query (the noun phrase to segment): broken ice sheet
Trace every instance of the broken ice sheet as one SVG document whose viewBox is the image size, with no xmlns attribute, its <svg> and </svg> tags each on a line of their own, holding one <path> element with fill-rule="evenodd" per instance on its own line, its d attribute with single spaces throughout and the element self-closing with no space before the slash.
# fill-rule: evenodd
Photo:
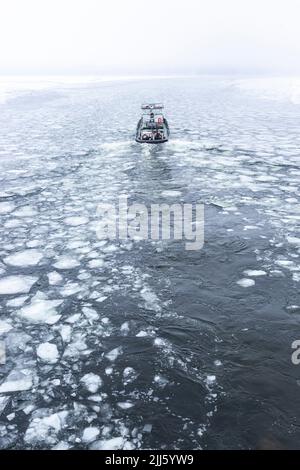
<svg viewBox="0 0 300 470">
<path fill-rule="evenodd" d="M 5 379 L 0 386 L 0 393 L 6 393 L 22 391 L 28 390 L 32 388 L 33 384 L 33 374 L 31 370 L 27 369 L 21 370 L 13 370 Z"/>
<path fill-rule="evenodd" d="M 30 304 L 23 307 L 17 313 L 20 317 L 28 321 L 35 323 L 45 323 L 51 325 L 55 323 L 60 319 L 61 315 L 57 315 L 56 307 L 60 306 L 64 301 L 59 299 L 52 300 L 48 300 L 46 295 L 41 292 L 37 292 L 35 296 L 32 299 Z"/>
<path fill-rule="evenodd" d="M 4 258 L 4 263 L 7 264 L 14 266 L 24 267 L 33 266 L 39 263 L 42 258 L 43 258 L 43 254 L 40 252 L 36 250 L 32 249 L 27 249 L 29 250 L 26 250 L 14 253 Z"/>
<path fill-rule="evenodd" d="M 5 277 L 0 279 L 0 295 L 8 295 L 22 293 L 28 293 L 33 285 L 37 282 L 38 278 L 37 277 L 21 275 L 13 275 Z"/>
<path fill-rule="evenodd" d="M 101 386 L 102 384 L 102 382 L 101 377 L 93 373 L 87 373 L 89 374 L 85 374 L 80 380 L 80 382 L 82 382 L 87 390 L 91 393 L 96 393 Z"/>
<path fill-rule="evenodd" d="M 56 345 L 52 343 L 46 342 L 47 343 L 42 343 L 38 346 L 37 351 L 37 356 L 43 361 L 47 363 L 53 364 L 57 362 L 59 355 L 59 353 Z"/>
<path fill-rule="evenodd" d="M 24 441 L 32 445 L 40 443 L 51 445 L 56 444 L 58 440 L 57 434 L 61 431 L 66 422 L 67 417 L 69 413 L 68 411 L 60 411 L 52 414 L 52 410 L 36 410 L 32 415 L 32 419 L 25 433 Z"/>
</svg>

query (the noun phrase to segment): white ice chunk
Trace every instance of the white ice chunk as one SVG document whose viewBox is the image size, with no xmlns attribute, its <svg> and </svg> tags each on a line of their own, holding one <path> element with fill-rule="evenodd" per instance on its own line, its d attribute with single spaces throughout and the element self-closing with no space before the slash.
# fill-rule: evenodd
<svg viewBox="0 0 300 470">
<path fill-rule="evenodd" d="M 58 315 L 55 309 L 63 303 L 63 300 L 47 300 L 46 296 L 42 295 L 41 293 L 37 293 L 32 299 L 30 304 L 22 308 L 18 313 L 18 315 L 25 319 L 34 323 L 38 323 L 43 322 L 51 325 L 56 323 L 60 319 L 61 315 Z"/>
<path fill-rule="evenodd" d="M 81 315 L 80 313 L 76 313 L 78 314 L 74 314 L 70 316 L 66 319 L 66 322 L 72 324 L 76 323 L 80 319 Z"/>
<path fill-rule="evenodd" d="M 134 406 L 135 405 L 131 402 L 127 401 L 123 402 L 119 402 L 117 403 L 118 407 L 125 410 L 126 409 L 128 409 Z"/>
<path fill-rule="evenodd" d="M 216 376 L 214 375 L 208 375 L 206 378 L 206 382 L 208 386 L 213 384 L 216 380 Z"/>
<path fill-rule="evenodd" d="M 214 362 L 214 365 L 218 367 L 222 365 L 222 362 L 218 359 L 217 358 Z"/>
<path fill-rule="evenodd" d="M 78 226 L 86 224 L 90 221 L 89 220 L 87 217 L 73 216 L 75 217 L 66 217 L 68 218 L 64 219 L 64 223 L 71 226 Z"/>
<path fill-rule="evenodd" d="M 181 196 L 181 192 L 180 191 L 172 190 L 166 190 L 162 192 L 161 195 L 167 197 L 177 197 Z"/>
<path fill-rule="evenodd" d="M 25 369 L 20 371 L 18 370 L 14 370 L 10 373 L 6 379 L 0 386 L 0 393 L 5 393 L 23 391 L 31 389 L 33 384 L 32 375 L 31 371 Z"/>
<path fill-rule="evenodd" d="M 78 357 L 82 354 L 87 354 L 90 352 L 87 348 L 87 346 L 85 342 L 84 337 L 81 333 L 77 333 L 76 335 L 75 333 L 73 340 L 68 346 L 65 350 L 64 355 L 65 358 L 71 358 L 73 359 Z"/>
<path fill-rule="evenodd" d="M 94 427 L 88 427 L 84 429 L 82 437 L 82 441 L 86 443 L 89 443 L 95 440 L 99 434 L 100 432 L 98 428 Z"/>
<path fill-rule="evenodd" d="M 243 273 L 244 275 L 252 277 L 252 276 L 254 277 L 259 276 L 263 276 L 267 274 L 264 270 L 245 270 Z"/>
<path fill-rule="evenodd" d="M 291 236 L 287 236 L 286 238 L 289 243 L 300 247 L 300 238 L 295 237 Z"/>
<path fill-rule="evenodd" d="M 23 305 L 24 303 L 28 298 L 28 296 L 26 295 L 24 296 L 19 296 L 10 300 L 6 302 L 6 305 L 9 307 L 19 307 Z"/>
<path fill-rule="evenodd" d="M 82 288 L 78 283 L 74 283 L 70 282 L 64 286 L 60 291 L 61 296 L 66 297 L 73 295 L 81 291 L 82 289 Z"/>
<path fill-rule="evenodd" d="M 71 338 L 71 335 L 72 329 L 70 325 L 61 325 L 59 329 L 61 336 L 64 342 L 69 342 Z"/>
<path fill-rule="evenodd" d="M 9 331 L 13 328 L 10 324 L 2 320 L 0 320 L 0 335 L 1 335 L 8 332 Z"/>
<path fill-rule="evenodd" d="M 143 432 L 150 433 L 151 433 L 152 429 L 152 424 L 146 424 L 145 426 L 144 424 L 143 431 Z"/>
<path fill-rule="evenodd" d="M 51 448 L 51 450 L 58 451 L 68 450 L 70 448 L 70 444 L 68 444 L 68 443 L 64 441 L 60 441 L 60 442 L 56 444 L 56 445 Z"/>
<path fill-rule="evenodd" d="M 29 206 L 24 206 L 14 212 L 14 216 L 23 217 L 31 217 L 36 215 L 37 213 L 38 212 Z"/>
<path fill-rule="evenodd" d="M 99 314 L 94 309 L 86 307 L 83 307 L 82 312 L 83 310 L 83 313 L 86 317 L 87 318 L 91 321 L 97 320 L 99 318 Z"/>
<path fill-rule="evenodd" d="M 68 415 L 68 411 L 62 411 L 48 416 L 42 417 L 36 417 L 31 421 L 27 430 L 24 437 L 24 441 L 30 444 L 34 444 L 42 442 L 48 444 L 55 444 L 57 441 L 57 433 L 61 430 L 65 423 Z"/>
<path fill-rule="evenodd" d="M 66 256 L 61 256 L 58 260 L 54 265 L 55 268 L 60 269 L 71 269 L 76 267 L 80 265 L 80 263 L 76 259 Z"/>
<path fill-rule="evenodd" d="M 96 393 L 102 384 L 102 379 L 97 375 L 93 373 L 87 373 L 89 374 L 85 374 L 80 380 L 80 382 L 82 382 L 87 390 L 91 393 Z"/>
<path fill-rule="evenodd" d="M 124 322 L 121 326 L 120 330 L 125 334 L 127 334 L 129 331 L 129 324 L 128 322 Z"/>
<path fill-rule="evenodd" d="M 0 202 L 0 215 L 9 213 L 15 209 L 15 205 L 13 203 L 7 202 Z"/>
<path fill-rule="evenodd" d="M 117 347 L 112 350 L 105 355 L 106 358 L 113 362 L 114 361 L 116 360 L 118 356 L 122 353 L 122 349 L 121 347 Z"/>
<path fill-rule="evenodd" d="M 14 266 L 19 266 L 24 267 L 37 265 L 40 261 L 42 259 L 43 255 L 42 253 L 36 250 L 32 249 L 28 249 L 28 250 L 21 251 L 10 255 L 4 258 L 4 262 L 7 264 Z"/>
<path fill-rule="evenodd" d="M 4 277 L 0 279 L 0 295 L 6 295 L 22 293 L 28 293 L 33 285 L 38 279 L 37 277 L 21 275 L 13 275 L 11 276 Z"/>
<path fill-rule="evenodd" d="M 57 347 L 55 344 L 47 342 L 40 344 L 37 349 L 37 354 L 39 358 L 45 362 L 52 364 L 56 363 L 58 359 L 59 355 Z"/>
<path fill-rule="evenodd" d="M 91 268 L 99 268 L 104 266 L 104 262 L 103 259 L 92 259 L 92 260 L 88 262 L 88 266 Z"/>
<path fill-rule="evenodd" d="M 125 385 L 132 382 L 137 378 L 137 374 L 134 368 L 130 367 L 126 367 L 123 372 L 124 383 Z"/>
<path fill-rule="evenodd" d="M 15 228 L 21 226 L 23 222 L 21 220 L 17 219 L 11 219 L 7 220 L 4 224 L 4 227 L 9 229 L 11 228 Z"/>
<path fill-rule="evenodd" d="M 246 287 L 244 288 L 248 287 L 253 286 L 255 285 L 255 281 L 252 279 L 243 278 L 238 281 L 237 280 L 237 284 L 241 286 L 242 287 Z"/>
<path fill-rule="evenodd" d="M 56 285 L 60 283 L 63 279 L 63 278 L 60 274 L 55 271 L 54 271 L 47 274 L 50 286 L 51 285 Z"/>
<path fill-rule="evenodd" d="M 117 437 L 110 439 L 106 440 L 102 440 L 96 441 L 91 445 L 90 449 L 93 450 L 114 450 L 123 449 L 124 446 L 126 441 L 125 441 L 123 437 L 119 436 L 121 437 Z"/>
<path fill-rule="evenodd" d="M 0 416 L 1 414 L 10 400 L 10 397 L 8 396 L 4 396 L 0 397 Z"/>
<path fill-rule="evenodd" d="M 153 310 L 154 311 L 159 312 L 161 311 L 161 307 L 159 304 L 159 300 L 155 293 L 151 291 L 149 287 L 144 287 L 140 292 L 142 297 L 145 301 L 145 308 L 149 310 Z"/>
<path fill-rule="evenodd" d="M 148 336 L 148 333 L 145 331 L 141 330 L 140 332 L 136 334 L 136 337 L 144 337 Z"/>
</svg>

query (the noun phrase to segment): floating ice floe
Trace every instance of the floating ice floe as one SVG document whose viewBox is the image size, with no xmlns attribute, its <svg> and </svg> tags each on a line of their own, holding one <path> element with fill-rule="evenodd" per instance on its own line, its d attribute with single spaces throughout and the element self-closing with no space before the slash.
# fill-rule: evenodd
<svg viewBox="0 0 300 470">
<path fill-rule="evenodd" d="M 120 354 L 122 354 L 122 349 L 121 347 L 117 347 L 106 354 L 105 357 L 111 361 L 111 362 L 115 361 Z"/>
<path fill-rule="evenodd" d="M 84 335 L 83 335 L 79 332 L 73 335 L 73 340 L 67 347 L 63 355 L 64 358 L 76 359 L 82 354 L 86 355 L 91 351 L 87 349 L 87 346 L 84 339 Z"/>
<path fill-rule="evenodd" d="M 123 449 L 125 445 L 126 441 L 123 437 L 119 436 L 121 437 L 117 437 L 106 440 L 99 440 L 94 442 L 90 447 L 91 450 L 116 450 Z"/>
<path fill-rule="evenodd" d="M 71 338 L 71 335 L 72 329 L 70 325 L 60 325 L 60 327 L 58 329 L 61 335 L 63 341 L 65 342 L 69 342 Z"/>
<path fill-rule="evenodd" d="M 63 278 L 60 274 L 55 271 L 54 271 L 47 274 L 50 286 L 51 285 L 56 285 L 62 282 Z"/>
<path fill-rule="evenodd" d="M 178 197 L 182 195 L 181 191 L 173 190 L 166 190 L 162 192 L 161 195 L 167 197 Z"/>
<path fill-rule="evenodd" d="M 35 248 L 41 246 L 43 244 L 41 240 L 37 239 L 33 240 L 31 240 L 26 243 L 26 246 L 29 248 Z"/>
<path fill-rule="evenodd" d="M 22 391 L 28 390 L 32 388 L 33 384 L 32 372 L 26 368 L 22 370 L 14 370 L 9 374 L 4 382 L 0 386 L 0 393 L 6 393 Z"/>
<path fill-rule="evenodd" d="M 92 260 L 88 262 L 88 266 L 93 269 L 94 268 L 100 268 L 104 266 L 104 262 L 103 259 L 92 259 Z"/>
<path fill-rule="evenodd" d="M 2 320 L 0 320 L 0 337 L 3 334 L 7 333 L 9 331 L 13 328 L 11 324 Z"/>
<path fill-rule="evenodd" d="M 237 284 L 241 286 L 242 287 L 250 287 L 255 285 L 255 281 L 252 279 L 243 278 L 238 281 L 237 280 Z"/>
<path fill-rule="evenodd" d="M 51 448 L 51 450 L 57 451 L 61 451 L 70 449 L 70 444 L 64 441 L 61 441 L 56 444 L 56 445 Z"/>
<path fill-rule="evenodd" d="M 287 307 L 286 305 L 286 310 L 293 313 L 296 312 L 300 312 L 300 305 L 288 305 Z"/>
<path fill-rule="evenodd" d="M 19 296 L 15 298 L 11 299 L 5 303 L 9 307 L 19 307 L 23 305 L 28 298 L 28 296 L 26 295 L 24 296 Z"/>
<path fill-rule="evenodd" d="M 99 314 L 94 309 L 87 307 L 83 307 L 82 311 L 85 316 L 88 320 L 93 321 L 99 319 Z"/>
<path fill-rule="evenodd" d="M 161 311 L 161 307 L 159 304 L 159 300 L 155 293 L 151 291 L 149 287 L 144 287 L 141 291 L 140 293 L 145 302 L 145 308 L 149 310 L 152 310 L 156 312 L 160 312 Z"/>
<path fill-rule="evenodd" d="M 209 386 L 215 383 L 216 379 L 216 376 L 214 375 L 209 375 L 205 378 L 207 379 L 205 380 L 207 385 Z"/>
<path fill-rule="evenodd" d="M 22 293 L 28 293 L 33 285 L 37 282 L 38 278 L 37 277 L 21 275 L 14 275 L 10 276 L 4 277 L 0 279 L 0 295 L 8 295 Z"/>
<path fill-rule="evenodd" d="M 254 277 L 259 276 L 263 276 L 267 274 L 265 271 L 261 270 L 245 270 L 243 273 L 244 275 L 252 277 L 252 276 Z"/>
<path fill-rule="evenodd" d="M 79 313 L 75 314 L 74 314 L 68 317 L 65 321 L 68 323 L 73 324 L 78 322 L 81 316 L 81 314 Z"/>
<path fill-rule="evenodd" d="M 123 334 L 127 334 L 129 331 L 129 324 L 128 322 L 124 322 L 121 326 L 120 329 Z"/>
<path fill-rule="evenodd" d="M 58 359 L 59 355 L 57 347 L 55 344 L 47 342 L 40 344 L 37 349 L 37 356 L 43 361 L 52 364 L 56 363 Z"/>
<path fill-rule="evenodd" d="M 32 249 L 28 249 L 28 250 L 21 251 L 10 255 L 4 258 L 5 263 L 13 266 L 17 266 L 24 267 L 37 265 L 40 261 L 42 259 L 43 255 L 42 253 L 36 250 Z"/>
<path fill-rule="evenodd" d="M 34 417 L 30 423 L 24 437 L 24 441 L 32 445 L 42 443 L 49 445 L 57 444 L 57 435 L 64 425 L 69 412 L 65 411 L 60 411 L 62 412 L 55 413 L 48 416 Z M 38 416 L 38 409 L 35 413 Z"/>
<path fill-rule="evenodd" d="M 94 441 L 96 439 L 100 432 L 98 428 L 94 427 L 88 427 L 84 429 L 82 437 L 82 441 L 85 443 L 89 443 Z"/>
<path fill-rule="evenodd" d="M 145 331 L 141 330 L 140 332 L 136 334 L 136 337 L 147 337 L 148 335 L 149 334 Z"/>
<path fill-rule="evenodd" d="M 60 319 L 61 315 L 58 315 L 55 309 L 63 303 L 63 300 L 48 300 L 46 296 L 42 293 L 38 292 L 32 299 L 30 304 L 25 306 L 17 312 L 20 317 L 25 319 L 34 323 L 44 323 L 52 325 L 56 323 Z"/>
<path fill-rule="evenodd" d="M 70 282 L 64 286 L 60 291 L 61 296 L 66 297 L 73 295 L 81 291 L 82 289 L 82 288 L 79 284 Z"/>
<path fill-rule="evenodd" d="M 123 409 L 123 410 L 132 408 L 134 405 L 134 403 L 127 401 L 123 402 L 118 402 L 117 404 L 119 408 Z"/>
<path fill-rule="evenodd" d="M 163 376 L 159 374 L 158 374 L 154 376 L 154 380 L 152 381 L 158 385 L 163 388 L 168 384 L 168 379 Z"/>
<path fill-rule="evenodd" d="M 4 396 L 0 397 L 0 416 L 1 414 L 2 413 L 9 402 L 10 401 L 10 397 L 8 396 Z"/>
<path fill-rule="evenodd" d="M 64 223 L 71 226 L 78 226 L 86 224 L 90 221 L 89 220 L 87 217 L 74 216 L 72 217 L 66 217 L 68 218 L 64 219 Z"/>
<path fill-rule="evenodd" d="M 7 202 L 0 202 L 0 214 L 6 214 L 11 212 L 15 209 L 15 205 L 13 203 Z"/>
<path fill-rule="evenodd" d="M 32 217 L 36 215 L 37 215 L 37 211 L 32 208 L 33 207 L 28 206 L 24 206 L 14 212 L 14 216 L 23 217 Z"/>
<path fill-rule="evenodd" d="M 21 220 L 17 219 L 10 219 L 8 220 L 4 223 L 4 227 L 9 229 L 11 228 L 15 228 L 20 226 L 24 223 Z"/>
<path fill-rule="evenodd" d="M 295 265 L 295 263 L 293 261 L 284 259 L 279 259 L 275 261 L 275 265 L 276 264 L 287 269 L 290 269 L 294 267 Z"/>
<path fill-rule="evenodd" d="M 101 386 L 102 384 L 102 379 L 97 375 L 93 373 L 87 373 L 89 374 L 85 374 L 80 380 L 80 382 L 82 382 L 87 390 L 91 393 L 96 393 Z"/>
<path fill-rule="evenodd" d="M 80 263 L 76 259 L 66 256 L 61 256 L 58 260 L 54 265 L 55 268 L 60 269 L 72 269 L 80 265 Z"/>
<path fill-rule="evenodd" d="M 300 238 L 292 236 L 287 236 L 286 238 L 289 243 L 293 245 L 298 246 L 300 247 Z"/>
</svg>

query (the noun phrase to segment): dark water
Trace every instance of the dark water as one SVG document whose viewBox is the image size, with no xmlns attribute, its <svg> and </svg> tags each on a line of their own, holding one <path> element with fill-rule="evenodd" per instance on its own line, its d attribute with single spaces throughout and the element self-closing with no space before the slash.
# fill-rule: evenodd
<svg viewBox="0 0 300 470">
<path fill-rule="evenodd" d="M 1 105 L 0 128 L 0 207 L 1 217 L 0 338 L 5 342 L 7 360 L 0 370 L 0 448 L 167 448 L 172 449 L 299 448 L 300 367 L 291 363 L 291 342 L 300 338 L 299 261 L 300 248 L 299 229 L 299 128 L 300 106 L 278 101 L 271 101 L 247 94 L 223 79 L 201 78 L 107 83 L 82 87 L 27 93 Z M 96 237 L 97 205 L 102 202 L 116 203 L 120 194 L 128 194 L 130 202 L 145 203 L 203 202 L 205 206 L 205 244 L 200 251 L 187 251 L 183 241 L 103 241 Z M 133 138 L 140 102 L 161 100 L 165 103 L 172 135 L 169 143 L 151 148 L 134 143 Z M 52 356 L 39 354 L 43 343 L 52 345 Z"/>
</svg>

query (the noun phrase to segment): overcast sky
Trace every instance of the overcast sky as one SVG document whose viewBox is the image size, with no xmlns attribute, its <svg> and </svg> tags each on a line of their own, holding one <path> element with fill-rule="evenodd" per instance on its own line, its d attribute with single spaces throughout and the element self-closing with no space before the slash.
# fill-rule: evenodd
<svg viewBox="0 0 300 470">
<path fill-rule="evenodd" d="M 25 73 L 52 73 L 56 74 L 71 73 L 82 74 L 111 73 L 172 73 L 227 72 L 300 73 L 300 0 L 108 0 L 0 0 L 0 74 Z"/>
</svg>

